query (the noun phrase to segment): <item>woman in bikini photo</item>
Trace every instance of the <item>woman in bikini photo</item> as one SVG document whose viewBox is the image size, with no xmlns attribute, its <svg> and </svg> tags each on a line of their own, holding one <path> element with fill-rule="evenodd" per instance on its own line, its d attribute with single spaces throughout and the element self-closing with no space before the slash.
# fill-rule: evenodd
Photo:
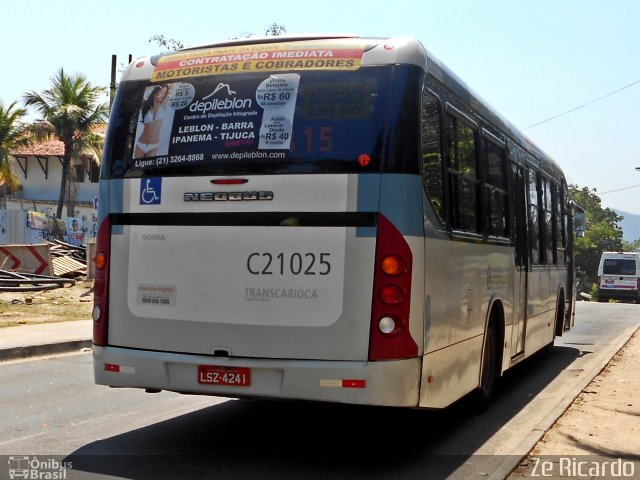
<svg viewBox="0 0 640 480">
<path fill-rule="evenodd" d="M 170 92 L 173 85 L 164 85 L 154 87 L 144 101 L 142 107 L 139 122 L 144 125 L 138 127 L 139 130 L 142 126 L 142 132 L 137 139 L 134 152 L 134 158 L 138 158 L 153 157 L 159 155 L 158 148 L 161 142 L 160 135 L 164 120 L 168 114 L 167 104 L 170 96 Z"/>
</svg>

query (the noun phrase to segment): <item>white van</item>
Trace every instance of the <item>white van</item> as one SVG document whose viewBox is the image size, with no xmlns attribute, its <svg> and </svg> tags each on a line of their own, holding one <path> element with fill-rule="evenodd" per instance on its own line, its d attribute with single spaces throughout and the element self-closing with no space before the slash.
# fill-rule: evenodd
<svg viewBox="0 0 640 480">
<path fill-rule="evenodd" d="M 598 286 L 598 302 L 607 302 L 611 299 L 635 301 L 636 303 L 640 302 L 640 253 L 636 252 L 603 252 L 599 265 L 597 282 Z"/>
</svg>

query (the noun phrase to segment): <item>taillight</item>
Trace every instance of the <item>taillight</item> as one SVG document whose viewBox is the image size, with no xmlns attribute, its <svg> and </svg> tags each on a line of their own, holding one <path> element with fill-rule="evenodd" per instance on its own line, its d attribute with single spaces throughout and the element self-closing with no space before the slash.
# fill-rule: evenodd
<svg viewBox="0 0 640 480">
<path fill-rule="evenodd" d="M 638 277 L 637 280 L 637 289 L 640 290 L 640 277 Z"/>
<path fill-rule="evenodd" d="M 382 260 L 380 265 L 383 272 L 389 275 L 394 276 L 400 275 L 406 272 L 407 268 L 407 265 L 405 260 L 397 255 L 386 255 Z"/>
<path fill-rule="evenodd" d="M 386 285 L 381 288 L 380 293 L 380 301 L 385 305 L 397 305 L 401 303 L 405 300 L 407 296 L 405 291 L 400 287 L 396 285 Z"/>
<path fill-rule="evenodd" d="M 599 276 L 597 276 L 597 281 L 596 283 L 599 288 L 601 285 L 601 277 Z"/>
<path fill-rule="evenodd" d="M 411 336 L 409 329 L 410 300 L 412 273 L 412 254 L 409 246 L 400 232 L 384 216 L 378 215 L 378 224 L 373 289 L 372 313 L 370 335 L 369 357 L 370 361 L 410 358 L 418 355 L 418 346 Z"/>
<path fill-rule="evenodd" d="M 103 346 L 107 344 L 108 302 L 108 289 L 110 246 L 111 233 L 109 217 L 107 215 L 98 229 L 96 247 L 96 254 L 93 260 L 95 265 L 94 298 L 94 306 L 92 314 L 93 320 L 93 344 Z"/>
</svg>

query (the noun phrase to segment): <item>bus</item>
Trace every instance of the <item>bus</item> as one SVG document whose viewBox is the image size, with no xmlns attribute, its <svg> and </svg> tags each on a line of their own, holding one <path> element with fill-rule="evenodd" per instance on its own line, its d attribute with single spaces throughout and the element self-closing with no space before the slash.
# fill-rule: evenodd
<svg viewBox="0 0 640 480">
<path fill-rule="evenodd" d="M 238 398 L 294 399 L 368 405 L 440 409 L 469 394 L 478 405 L 487 405 L 502 373 L 552 342 L 573 324 L 572 207 L 565 178 L 559 166 L 484 102 L 415 39 L 344 36 L 310 36 L 236 40 L 135 60 L 126 69 L 115 95 L 106 136 L 100 184 L 93 337 L 96 384 Z"/>
</svg>

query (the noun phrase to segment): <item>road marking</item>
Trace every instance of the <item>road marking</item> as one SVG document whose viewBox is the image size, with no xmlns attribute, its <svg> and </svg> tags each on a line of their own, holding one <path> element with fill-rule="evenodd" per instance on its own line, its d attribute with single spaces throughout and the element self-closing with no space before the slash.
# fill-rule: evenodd
<svg viewBox="0 0 640 480">
<path fill-rule="evenodd" d="M 13 443 L 17 443 L 21 441 L 29 440 L 40 436 L 46 435 L 49 432 L 38 432 L 40 433 L 36 433 L 16 438 L 6 441 L 2 441 L 0 442 L 0 446 L 5 445 L 7 445 Z"/>
</svg>

